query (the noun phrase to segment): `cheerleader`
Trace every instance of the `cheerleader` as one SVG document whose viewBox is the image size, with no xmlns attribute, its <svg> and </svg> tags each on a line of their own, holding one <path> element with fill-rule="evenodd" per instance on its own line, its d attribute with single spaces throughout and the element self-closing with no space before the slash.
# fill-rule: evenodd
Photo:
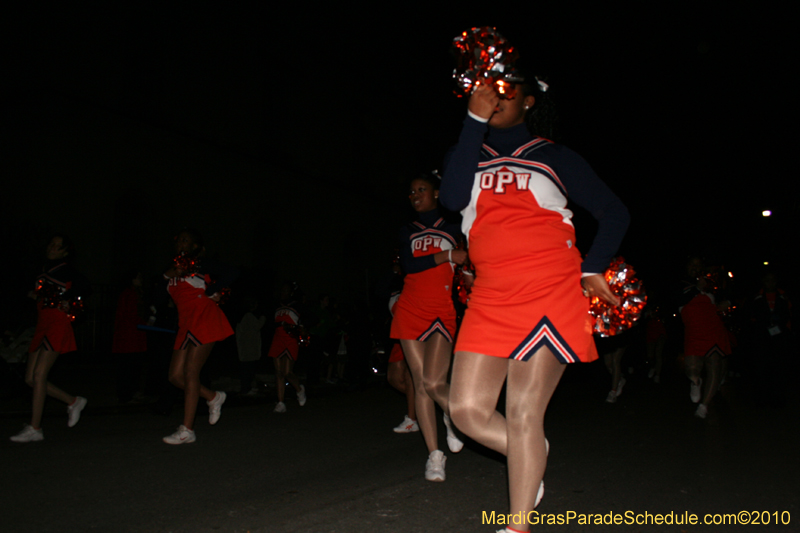
<svg viewBox="0 0 800 533">
<path fill-rule="evenodd" d="M 288 282 L 283 284 L 281 291 L 281 304 L 276 311 L 274 318 L 276 328 L 268 355 L 273 360 L 276 373 L 276 381 L 278 401 L 273 411 L 277 413 L 286 413 L 286 406 L 284 402 L 286 381 L 295 389 L 299 405 L 304 406 L 307 398 L 304 387 L 293 372 L 293 365 L 297 360 L 299 352 L 299 337 L 304 333 L 300 321 L 300 315 L 293 297 L 297 289 L 297 284 Z"/>
<path fill-rule="evenodd" d="M 44 440 L 41 422 L 46 395 L 51 396 L 67 404 L 68 428 L 76 425 L 87 402 L 85 398 L 68 394 L 48 381 L 48 374 L 60 354 L 76 351 L 76 344 L 70 316 L 70 302 L 89 293 L 89 282 L 69 265 L 74 246 L 66 235 L 54 235 L 46 248 L 46 261 L 42 273 L 36 281 L 36 289 L 28 295 L 37 301 L 38 318 L 33 340 L 30 346 L 25 376 L 25 381 L 33 390 L 31 423 L 25 425 L 23 430 L 15 436 L 9 437 L 11 441 L 23 443 Z"/>
<path fill-rule="evenodd" d="M 731 353 L 731 346 L 729 334 L 718 313 L 718 305 L 715 301 L 712 284 L 709 280 L 703 260 L 698 257 L 690 257 L 686 267 L 688 280 L 684 281 L 679 310 L 684 326 L 684 362 L 686 374 L 690 381 L 690 398 L 693 403 L 699 403 L 694 414 L 699 418 L 706 418 L 709 404 L 719 388 L 722 376 L 722 359 Z M 705 368 L 706 376 L 705 383 L 701 377 Z M 728 303 L 723 303 L 720 307 L 726 308 Z"/>
<path fill-rule="evenodd" d="M 414 383 L 417 420 L 429 452 L 425 475 L 429 481 L 445 481 L 445 456 L 439 448 L 435 415 L 435 404 L 439 405 L 444 412 L 448 446 L 453 453 L 459 452 L 463 445 L 452 430 L 448 414 L 449 385 L 447 379 L 456 324 L 456 315 L 452 300 L 452 287 L 455 265 L 462 265 L 468 256 L 465 251 L 456 249 L 458 227 L 445 221 L 438 212 L 439 180 L 434 176 L 424 175 L 412 181 L 409 197 L 412 207 L 418 214 L 418 219 L 402 228 L 399 235 L 401 268 L 406 273 L 404 287 L 396 306 L 390 334 L 390 338 L 399 339 Z"/>
<path fill-rule="evenodd" d="M 507 456 L 511 514 L 526 517 L 543 496 L 547 446 L 543 426 L 545 410 L 568 362 L 597 360 L 586 294 L 596 295 L 615 305 L 619 303 L 602 276 L 625 233 L 628 222 L 628 211 L 581 157 L 566 148 L 529 133 L 525 118 L 535 121 L 548 110 L 537 111 L 548 85 L 533 79 L 530 83 L 518 84 L 513 98 L 500 100 L 493 88 L 483 85 L 472 93 L 458 144 L 448 155 L 440 197 L 446 207 L 463 212 L 462 229 L 468 240 L 470 259 L 475 268 L 475 280 L 457 341 L 450 396 L 452 419 L 464 433 L 490 448 Z M 575 234 L 566 197 L 590 211 L 599 222 L 597 235 L 584 262 L 575 245 Z M 495 410 L 504 382 L 507 390 L 505 416 Z M 522 524 L 506 531 L 529 531 L 529 523 Z"/>
<path fill-rule="evenodd" d="M 229 286 L 238 273 L 235 269 L 225 268 L 213 261 L 201 257 L 205 251 L 202 238 L 196 230 L 184 229 L 176 238 L 176 251 L 180 256 L 175 265 L 165 272 L 164 276 L 168 281 L 167 289 L 178 309 L 178 332 L 169 369 L 169 382 L 184 391 L 185 407 L 183 424 L 172 434 L 163 438 L 163 442 L 174 445 L 195 442 L 196 438 L 193 428 L 197 405 L 200 397 L 206 400 L 209 410 L 209 424 L 214 425 L 219 420 L 222 406 L 226 399 L 226 392 L 209 390 L 200 383 L 200 373 L 216 342 L 224 339 L 234 333 L 226 317 L 219 307 L 221 289 Z"/>
</svg>

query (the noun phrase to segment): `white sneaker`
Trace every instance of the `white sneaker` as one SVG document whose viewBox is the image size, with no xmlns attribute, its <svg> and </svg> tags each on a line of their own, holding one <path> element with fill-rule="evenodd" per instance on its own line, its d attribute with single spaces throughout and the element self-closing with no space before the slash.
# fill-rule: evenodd
<svg viewBox="0 0 800 533">
<path fill-rule="evenodd" d="M 304 385 L 300 385 L 300 389 L 297 393 L 297 398 L 300 406 L 304 406 L 306 404 L 307 398 Z"/>
<path fill-rule="evenodd" d="M 73 404 L 67 407 L 68 419 L 68 427 L 72 427 L 76 425 L 80 419 L 81 412 L 87 404 L 87 400 L 85 398 L 78 396 Z"/>
<path fill-rule="evenodd" d="M 187 428 L 183 425 L 180 425 L 176 432 L 162 439 L 165 443 L 175 445 L 195 442 L 196 440 L 195 432 Z"/>
<path fill-rule="evenodd" d="M 608 403 L 615 403 L 617 400 L 617 396 L 616 392 L 612 390 L 612 391 L 609 392 L 607 397 L 605 401 Z"/>
<path fill-rule="evenodd" d="M 544 486 L 543 479 L 540 483 L 540 485 L 538 490 L 536 499 L 533 507 L 534 509 L 538 506 L 542 499 L 544 494 Z"/>
<path fill-rule="evenodd" d="M 23 430 L 16 435 L 9 438 L 13 442 L 24 443 L 28 442 L 43 441 L 43 433 L 41 429 L 34 429 L 30 424 L 25 424 Z"/>
<path fill-rule="evenodd" d="M 227 396 L 225 392 L 217 391 L 215 397 L 210 401 L 206 401 L 209 408 L 209 424 L 213 425 L 217 423 L 220 417 L 221 413 L 221 408 L 225 401 Z"/>
<path fill-rule="evenodd" d="M 458 438 L 453 430 L 449 416 L 445 413 L 443 419 L 446 427 L 447 433 L 446 439 L 449 448 L 452 453 L 457 453 L 461 451 L 464 445 L 462 441 Z"/>
<path fill-rule="evenodd" d="M 445 481 L 445 466 L 446 458 L 441 450 L 436 450 L 431 452 L 426 463 L 426 469 L 425 476 L 426 480 L 440 482 Z"/>
<path fill-rule="evenodd" d="M 278 402 L 275 407 L 273 411 L 273 412 L 278 413 L 285 413 L 287 409 L 286 408 L 285 404 L 282 402 Z"/>
<path fill-rule="evenodd" d="M 550 457 L 549 456 L 549 452 L 550 448 L 549 440 L 545 438 L 546 450 L 546 456 Z"/>
<path fill-rule="evenodd" d="M 707 408 L 703 403 L 699 404 L 695 412 L 695 416 L 702 419 L 705 419 L 707 415 Z"/>
<path fill-rule="evenodd" d="M 415 432 L 419 431 L 419 426 L 417 422 L 406 415 L 400 425 L 394 428 L 394 432 L 399 433 L 408 433 Z"/>
<path fill-rule="evenodd" d="M 693 381 L 691 382 L 690 395 L 691 401 L 694 403 L 698 403 L 701 397 L 701 393 L 702 379 L 699 377 L 697 385 Z"/>
<path fill-rule="evenodd" d="M 617 397 L 621 395 L 623 388 L 623 387 L 626 383 L 625 377 L 621 377 L 618 383 L 618 385 L 616 391 L 616 395 Z"/>
</svg>

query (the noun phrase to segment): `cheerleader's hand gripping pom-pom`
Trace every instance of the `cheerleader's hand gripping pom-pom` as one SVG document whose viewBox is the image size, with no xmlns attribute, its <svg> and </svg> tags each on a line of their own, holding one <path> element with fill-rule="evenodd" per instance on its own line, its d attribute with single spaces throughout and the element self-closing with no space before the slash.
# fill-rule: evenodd
<svg viewBox="0 0 800 533">
<path fill-rule="evenodd" d="M 457 87 L 455 91 L 458 96 L 470 95 L 480 85 L 491 85 L 501 98 L 512 99 L 515 93 L 515 84 L 524 81 L 515 69 L 514 64 L 517 58 L 517 53 L 507 40 L 492 27 L 480 27 L 465 31 L 453 40 L 453 51 L 456 56 L 457 64 L 453 74 Z"/>
<path fill-rule="evenodd" d="M 646 294 L 641 281 L 636 278 L 634 269 L 624 262 L 624 258 L 620 257 L 613 260 L 604 277 L 610 289 L 620 300 L 620 306 L 615 306 L 596 296 L 590 296 L 590 313 L 594 318 L 594 331 L 602 337 L 609 337 L 619 334 L 633 326 L 634 322 L 640 318 L 647 299 Z"/>
</svg>

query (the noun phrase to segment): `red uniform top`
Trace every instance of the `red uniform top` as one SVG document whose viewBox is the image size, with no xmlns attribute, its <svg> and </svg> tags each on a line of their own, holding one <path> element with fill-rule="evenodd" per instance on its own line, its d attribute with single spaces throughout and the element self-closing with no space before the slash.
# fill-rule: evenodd
<svg viewBox="0 0 800 533">
<path fill-rule="evenodd" d="M 274 318 L 276 326 L 275 331 L 268 355 L 268 357 L 277 358 L 283 355 L 287 355 L 293 360 L 297 360 L 299 353 L 299 341 L 297 337 L 293 335 L 288 331 L 294 326 L 300 326 L 300 321 L 299 314 L 296 309 L 290 305 L 283 305 L 276 310 Z"/>
<path fill-rule="evenodd" d="M 731 353 L 730 337 L 718 313 L 712 295 L 700 292 L 689 301 L 680 311 L 685 328 L 685 356 L 703 357 L 717 351 L 723 356 Z"/>
<path fill-rule="evenodd" d="M 398 300 L 390 334 L 391 338 L 424 341 L 435 333 L 440 333 L 451 343 L 455 334 L 456 318 L 452 298 L 454 267 L 452 263 L 446 262 L 436 265 L 433 255 L 439 252 L 456 249 L 458 230 L 456 225 L 446 223 L 437 210 L 421 213 L 418 220 L 400 229 L 400 253 L 401 265 L 406 273 L 403 290 Z"/>
<path fill-rule="evenodd" d="M 592 339 L 588 300 L 583 296 L 580 283 L 581 273 L 603 273 L 626 231 L 629 216 L 625 207 L 582 158 L 567 148 L 530 135 L 523 124 L 499 130 L 467 117 L 458 144 L 450 154 L 440 192 L 440 200 L 449 208 L 462 210 L 462 232 L 467 236 L 476 276 L 469 303 L 460 331 L 456 350 L 526 361 L 541 348 L 546 347 L 562 362 L 592 361 L 598 357 Z M 567 203 L 568 193 L 574 202 L 590 211 L 599 222 L 597 234 L 584 264 L 575 245 L 575 233 Z"/>
<path fill-rule="evenodd" d="M 189 305 L 198 298 L 206 297 L 206 287 L 211 281 L 209 274 L 194 273 L 183 277 L 170 278 L 167 290 L 174 301 L 180 312 L 182 306 Z"/>
<path fill-rule="evenodd" d="M 33 353 L 42 347 L 46 350 L 61 353 L 71 352 L 77 349 L 72 323 L 68 314 L 68 301 L 77 296 L 82 296 L 89 292 L 89 282 L 67 263 L 57 261 L 48 261 L 43 272 L 37 280 L 38 299 L 37 303 L 38 317 L 35 333 L 28 351 Z"/>
<path fill-rule="evenodd" d="M 209 274 L 194 273 L 183 277 L 169 278 L 168 290 L 178 309 L 179 329 L 174 348 L 176 350 L 188 349 L 191 344 L 200 345 L 223 340 L 234 333 L 227 319 L 216 303 L 206 295 L 206 286 L 211 283 Z"/>
<path fill-rule="evenodd" d="M 401 265 L 406 273 L 402 294 L 408 294 L 414 298 L 435 299 L 451 302 L 454 267 L 452 263 L 446 262 L 437 265 L 431 256 L 439 252 L 453 250 L 457 245 L 456 236 L 458 232 L 456 225 L 446 223 L 439 215 L 437 210 L 420 215 L 420 221 L 415 221 L 401 229 Z"/>
</svg>

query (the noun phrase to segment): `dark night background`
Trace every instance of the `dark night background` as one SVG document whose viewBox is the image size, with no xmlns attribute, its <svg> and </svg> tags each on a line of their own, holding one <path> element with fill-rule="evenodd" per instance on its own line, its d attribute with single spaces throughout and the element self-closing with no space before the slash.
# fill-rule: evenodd
<svg viewBox="0 0 800 533">
<path fill-rule="evenodd" d="M 742 293 L 754 290 L 763 260 L 785 272 L 796 272 L 797 184 L 793 162 L 795 101 L 790 93 L 797 57 L 793 17 L 764 3 L 741 12 L 721 3 L 629 5 L 634 6 L 502 5 L 480 13 L 458 3 L 440 13 L 400 6 L 363 10 L 182 4 L 156 9 L 134 6 L 30 8 L 6 19 L 5 121 L 6 168 L 1 213 L 6 293 L 15 292 L 40 261 L 49 232 L 66 231 L 78 244 L 77 266 L 97 284 L 113 283 L 125 268 L 136 265 L 158 273 L 172 256 L 172 236 L 183 226 L 195 226 L 205 234 L 209 253 L 246 268 L 271 291 L 282 278 L 295 278 L 313 295 L 326 290 L 345 300 L 362 300 L 390 263 L 397 227 L 412 216 L 405 194 L 408 181 L 421 171 L 440 168 L 443 155 L 457 138 L 466 103 L 452 95 L 450 41 L 463 30 L 476 25 L 495 25 L 539 73 L 547 75 L 560 112 L 560 141 L 582 154 L 631 209 L 632 225 L 620 251 L 655 291 L 675 281 L 688 252 L 702 252 L 742 277 Z M 594 232 L 593 220 L 576 207 L 579 247 L 586 250 Z M 769 220 L 759 214 L 767 207 L 775 213 Z"/>
</svg>

